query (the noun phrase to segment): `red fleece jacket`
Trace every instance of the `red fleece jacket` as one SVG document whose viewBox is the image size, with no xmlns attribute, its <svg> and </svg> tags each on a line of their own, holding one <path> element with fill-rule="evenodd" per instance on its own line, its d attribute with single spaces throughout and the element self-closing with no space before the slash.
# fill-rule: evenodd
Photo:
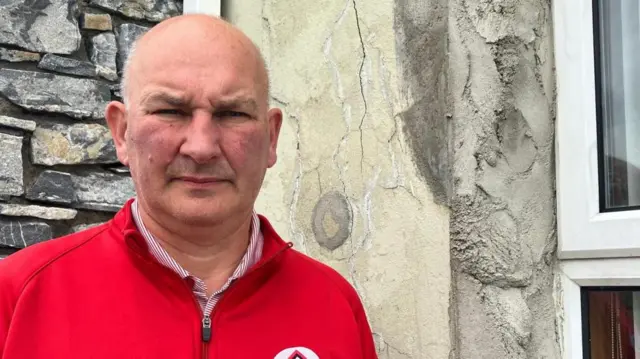
<svg viewBox="0 0 640 359">
<path fill-rule="evenodd" d="M 243 277 L 234 282 L 217 305 L 212 315 L 211 340 L 205 341 L 202 334 L 202 313 L 188 285 L 173 272 L 162 266 L 149 255 L 144 240 L 133 222 L 129 201 L 112 220 L 98 227 L 26 248 L 0 262 L 0 359 L 77 358 L 218 358 L 222 359 L 243 358 L 309 359 L 318 358 L 371 359 L 376 358 L 372 335 L 363 307 L 354 289 L 334 270 L 294 250 L 278 236 L 267 220 L 261 216 L 261 226 L 265 240 L 262 259 Z"/>
</svg>

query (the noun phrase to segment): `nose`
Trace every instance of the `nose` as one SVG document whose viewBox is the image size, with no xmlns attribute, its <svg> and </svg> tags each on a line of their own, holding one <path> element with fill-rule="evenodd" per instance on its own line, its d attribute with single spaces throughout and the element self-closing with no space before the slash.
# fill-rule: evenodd
<svg viewBox="0 0 640 359">
<path fill-rule="evenodd" d="M 184 141 L 180 149 L 181 154 L 192 158 L 196 163 L 203 164 L 207 163 L 221 155 L 220 141 L 221 137 L 221 130 L 219 124 L 213 119 L 212 114 L 205 111 L 194 112 L 186 132 Z"/>
</svg>

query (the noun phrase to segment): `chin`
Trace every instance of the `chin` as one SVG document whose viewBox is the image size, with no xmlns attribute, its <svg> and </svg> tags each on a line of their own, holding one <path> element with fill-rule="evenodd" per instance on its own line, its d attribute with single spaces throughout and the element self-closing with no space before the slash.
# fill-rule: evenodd
<svg viewBox="0 0 640 359">
<path fill-rule="evenodd" d="M 229 202 L 217 200 L 213 204 L 211 199 L 206 200 L 200 199 L 186 199 L 169 203 L 170 211 L 176 218 L 185 223 L 192 225 L 206 225 L 220 222 L 231 215 L 232 211 L 232 206 L 226 205 L 221 204 Z"/>
</svg>

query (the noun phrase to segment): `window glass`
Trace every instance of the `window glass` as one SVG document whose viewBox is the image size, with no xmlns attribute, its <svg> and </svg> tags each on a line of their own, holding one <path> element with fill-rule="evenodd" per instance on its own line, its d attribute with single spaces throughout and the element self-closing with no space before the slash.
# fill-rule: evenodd
<svg viewBox="0 0 640 359">
<path fill-rule="evenodd" d="M 600 180 L 600 206 L 603 211 L 626 209 L 640 206 L 640 7 L 638 1 L 620 0 L 594 0 L 595 37 L 596 93 L 598 112 Z"/>
<path fill-rule="evenodd" d="M 585 340 L 584 352 L 587 359 L 631 359 L 640 358 L 640 333 L 638 329 L 640 322 L 640 291 L 623 288 L 584 288 L 583 293 L 584 300 L 583 311 L 583 322 L 586 324 L 583 333 Z"/>
</svg>

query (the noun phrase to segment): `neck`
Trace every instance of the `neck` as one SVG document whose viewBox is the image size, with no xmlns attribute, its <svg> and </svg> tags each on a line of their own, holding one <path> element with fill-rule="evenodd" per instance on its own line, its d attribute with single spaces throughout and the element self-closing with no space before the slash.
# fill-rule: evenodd
<svg viewBox="0 0 640 359">
<path fill-rule="evenodd" d="M 170 226 L 160 224 L 166 222 L 155 219 L 142 205 L 138 204 L 138 208 L 142 221 L 147 229 L 174 260 L 192 275 L 198 277 L 206 283 L 209 291 L 214 292 L 224 285 L 224 284 L 233 273 L 247 250 L 250 236 L 252 213 L 246 214 L 235 220 L 224 221 L 223 223 L 204 227 L 184 226 L 180 225 Z"/>
</svg>

